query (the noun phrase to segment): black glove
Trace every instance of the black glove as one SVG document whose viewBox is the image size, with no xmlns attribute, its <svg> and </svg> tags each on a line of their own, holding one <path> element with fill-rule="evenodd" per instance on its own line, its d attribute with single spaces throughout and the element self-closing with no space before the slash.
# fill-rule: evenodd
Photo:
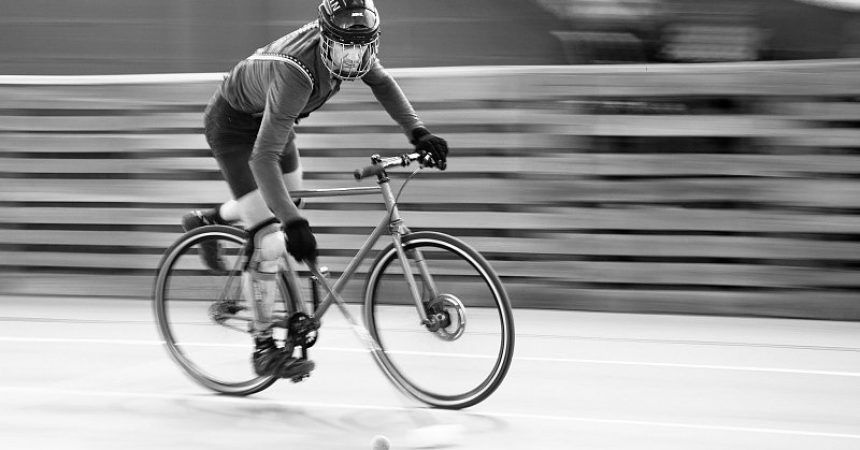
<svg viewBox="0 0 860 450">
<path fill-rule="evenodd" d="M 440 170 L 445 170 L 447 156 L 449 149 L 446 141 L 443 139 L 430 133 L 426 128 L 419 127 L 411 131 L 412 137 L 411 142 L 415 147 L 417 151 L 423 154 L 429 154 L 430 160 L 427 165 L 431 167 L 437 166 Z"/>
<path fill-rule="evenodd" d="M 294 257 L 297 261 L 314 260 L 318 257 L 317 243 L 307 220 L 300 218 L 287 223 L 284 227 L 284 231 L 287 239 L 286 246 L 288 253 Z"/>
</svg>

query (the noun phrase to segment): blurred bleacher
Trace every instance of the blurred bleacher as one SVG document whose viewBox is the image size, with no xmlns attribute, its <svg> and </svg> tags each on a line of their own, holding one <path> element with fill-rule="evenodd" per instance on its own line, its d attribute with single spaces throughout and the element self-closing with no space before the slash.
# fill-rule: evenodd
<svg viewBox="0 0 860 450">
<path fill-rule="evenodd" d="M 815 58 L 860 57 L 858 13 L 787 0 L 438 0 L 378 1 L 386 21 L 381 53 L 426 122 L 454 147 L 450 172 L 424 173 L 403 197 L 405 215 L 414 229 L 432 228 L 458 235 L 485 251 L 509 288 L 516 306 L 611 311 L 749 315 L 860 320 L 860 195 L 857 180 L 860 169 L 860 59 L 820 60 Z M 0 293 L 147 297 L 159 255 L 179 233 L 178 218 L 188 209 L 225 200 L 228 192 L 201 136 L 201 111 L 222 73 L 252 50 L 309 20 L 317 1 L 148 0 L 42 2 L 7 0 L 0 23 Z M 353 185 L 350 174 L 370 153 L 402 151 L 406 141 L 361 85 L 349 86 L 327 106 L 302 123 L 299 132 L 309 187 Z M 379 214 L 372 198 L 314 200 L 307 211 L 320 237 L 326 262 L 336 272 Z M 188 77 L 82 78 L 9 77 L 3 75 L 70 75 L 190 72 Z"/>
<path fill-rule="evenodd" d="M 639 62 L 707 62 L 860 57 L 860 6 L 839 8 L 840 2 L 809 0 L 805 2 L 790 0 L 534 0 L 564 22 L 563 26 L 552 31 L 562 44 L 568 62 L 574 64 Z"/>
<path fill-rule="evenodd" d="M 541 0 L 381 0 L 376 2 L 383 17 L 382 57 L 387 67 L 424 67 L 478 65 L 528 65 L 651 62 L 691 62 L 804 59 L 860 57 L 860 9 L 842 9 L 821 6 L 835 3 L 822 0 Z M 253 50 L 314 18 L 318 0 L 162 0 L 97 2 L 73 0 L 55 3 L 26 0 L 5 0 L 0 18 L 0 74 L 85 74 L 215 72 L 225 71 Z"/>
<path fill-rule="evenodd" d="M 859 60 L 836 62 L 681 65 L 575 66 L 394 71 L 423 117 L 454 148 L 447 173 L 425 172 L 412 182 L 400 201 L 412 229 L 436 229 L 460 236 L 483 251 L 500 273 L 516 306 L 609 311 L 748 315 L 860 320 L 860 157 Z M 196 81 L 156 82 L 157 78 L 126 81 L 112 79 L 0 80 L 0 168 L 0 251 L 0 293 L 147 297 L 159 256 L 179 234 L 178 218 L 188 209 L 223 201 L 229 194 L 201 135 L 201 110 L 219 77 L 213 74 Z M 362 85 L 349 85 L 333 102 L 298 126 L 308 187 L 355 186 L 350 173 L 372 154 L 403 151 L 407 141 Z M 375 198 L 312 200 L 306 212 L 320 239 L 323 261 L 337 274 L 382 213 Z"/>
<path fill-rule="evenodd" d="M 319 0 L 113 0 L 105 2 L 70 0 L 54 4 L 29 0 L 4 0 L 0 19 L 0 74 L 108 74 L 131 73 L 218 72 L 224 71 L 259 47 L 316 18 Z M 383 20 L 382 61 L 387 67 L 412 67 L 478 65 L 560 64 L 565 62 L 560 45 L 549 32 L 562 22 L 529 0 L 393 0 L 376 2 Z"/>
</svg>

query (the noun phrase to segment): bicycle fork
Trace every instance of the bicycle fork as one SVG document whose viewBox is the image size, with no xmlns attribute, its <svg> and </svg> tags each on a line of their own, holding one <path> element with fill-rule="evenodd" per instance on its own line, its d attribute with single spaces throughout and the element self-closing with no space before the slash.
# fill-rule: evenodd
<svg viewBox="0 0 860 450">
<path fill-rule="evenodd" d="M 438 291 L 429 271 L 426 261 L 420 251 L 414 249 L 407 251 L 403 249 L 402 237 L 403 233 L 409 233 L 409 229 L 405 226 L 397 208 L 396 199 L 386 178 L 384 182 L 380 183 L 383 195 L 389 214 L 389 232 L 393 239 L 393 244 L 407 284 L 420 319 L 420 323 L 432 331 L 438 330 L 440 320 L 436 317 L 428 317 L 424 302 L 415 279 L 410 259 L 414 260 L 426 290 L 430 292 L 428 303 L 434 299 L 438 298 Z"/>
<path fill-rule="evenodd" d="M 438 297 L 438 291 L 423 255 L 419 250 L 414 249 L 408 250 L 404 250 L 402 243 L 402 237 L 399 232 L 392 233 L 394 244 L 403 272 L 406 281 L 409 287 L 416 309 L 420 319 L 420 323 L 432 331 L 438 328 L 440 321 L 440 317 L 428 317 L 425 304 L 416 282 L 410 261 L 414 261 L 426 289 L 430 294 L 429 302 Z"/>
</svg>

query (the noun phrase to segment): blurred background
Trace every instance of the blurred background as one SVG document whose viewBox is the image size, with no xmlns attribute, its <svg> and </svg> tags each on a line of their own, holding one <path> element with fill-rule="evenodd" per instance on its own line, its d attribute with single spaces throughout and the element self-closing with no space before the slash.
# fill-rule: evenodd
<svg viewBox="0 0 860 450">
<path fill-rule="evenodd" d="M 428 125 L 453 145 L 450 171 L 420 175 L 402 199 L 413 229 L 436 229 L 462 237 L 486 253 L 509 287 L 515 306 L 606 311 L 681 313 L 858 320 L 860 311 L 860 4 L 845 0 L 377 0 L 384 21 L 381 54 Z M 163 250 L 179 235 L 179 217 L 189 209 L 222 202 L 229 195 L 201 135 L 201 111 L 225 71 L 255 49 L 316 17 L 316 0 L 66 0 L 4 0 L 0 23 L 0 293 L 23 295 L 74 295 L 146 298 L 154 271 Z M 351 172 L 372 153 L 401 152 L 407 141 L 359 82 L 299 126 L 308 187 L 352 186 Z M 376 199 L 343 198 L 313 201 L 306 212 L 319 235 L 326 261 L 336 275 L 378 217 Z M 131 78 L 100 75 L 145 74 Z"/>
<path fill-rule="evenodd" d="M 589 64 L 593 63 L 738 61 L 860 57 L 860 6 L 853 0 L 459 0 L 401 0 L 377 2 L 384 21 L 384 61 L 388 67 L 417 67 L 481 65 Z M 206 72 L 224 71 L 250 51 L 315 18 L 316 0 L 159 0 L 131 1 L 70 0 L 61 4 L 42 0 L 4 0 L 0 38 L 0 74 L 80 74 Z"/>
</svg>

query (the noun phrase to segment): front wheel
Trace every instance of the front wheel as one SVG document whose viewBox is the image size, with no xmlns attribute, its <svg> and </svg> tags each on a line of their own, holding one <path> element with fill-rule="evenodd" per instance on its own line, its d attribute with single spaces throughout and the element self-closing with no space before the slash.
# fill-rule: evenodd
<svg viewBox="0 0 860 450">
<path fill-rule="evenodd" d="M 371 268 L 365 289 L 364 320 L 371 335 L 381 347 L 381 351 L 375 352 L 376 361 L 387 377 L 404 393 L 431 406 L 452 409 L 466 408 L 483 401 L 499 387 L 511 364 L 514 346 L 514 327 L 511 306 L 503 285 L 489 264 L 477 251 L 452 236 L 434 232 L 417 232 L 403 236 L 402 245 L 421 298 L 422 307 L 431 322 L 421 323 L 410 288 L 405 279 L 402 262 L 393 244 L 383 249 Z"/>
</svg>

